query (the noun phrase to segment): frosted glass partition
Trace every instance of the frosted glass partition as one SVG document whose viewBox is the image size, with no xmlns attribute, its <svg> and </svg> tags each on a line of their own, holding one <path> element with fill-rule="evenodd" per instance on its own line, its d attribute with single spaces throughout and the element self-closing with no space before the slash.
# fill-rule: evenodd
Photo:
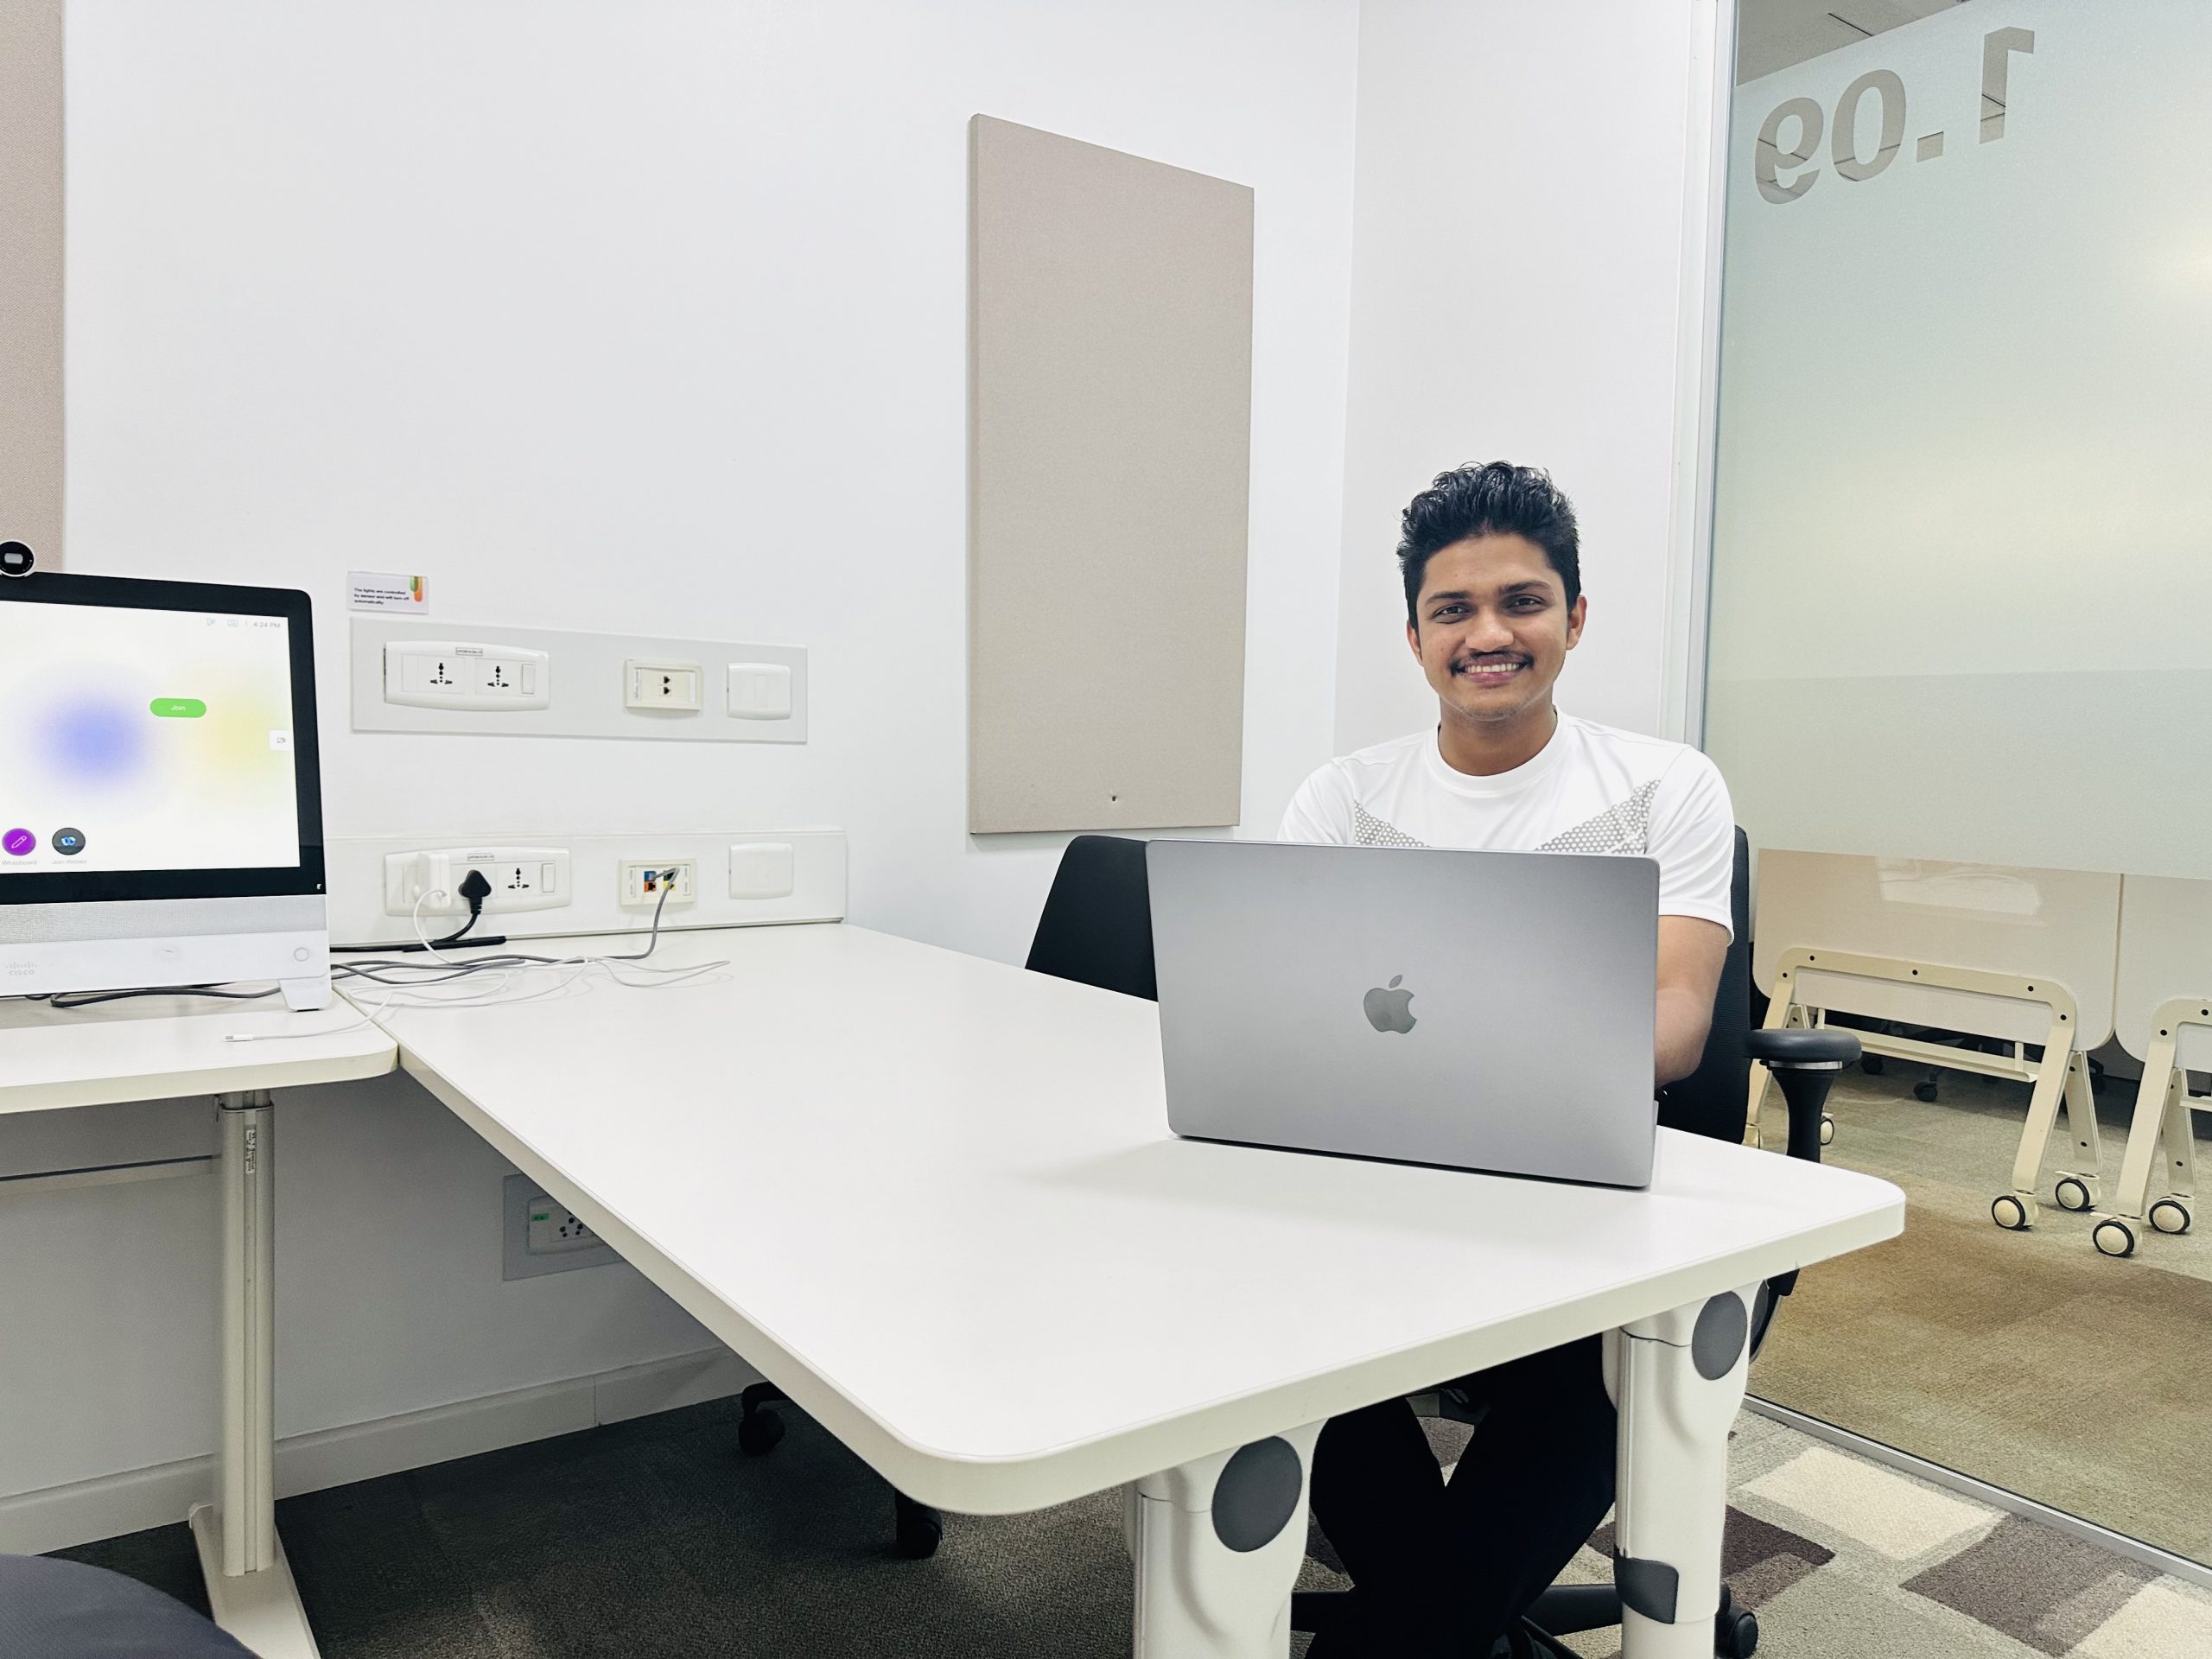
<svg viewBox="0 0 2212 1659">
<path fill-rule="evenodd" d="M 2202 0 L 1974 0 L 1737 86 L 1729 182 L 1707 739 L 1758 845 L 2208 878 L 2212 869 L 2212 6 Z"/>
</svg>

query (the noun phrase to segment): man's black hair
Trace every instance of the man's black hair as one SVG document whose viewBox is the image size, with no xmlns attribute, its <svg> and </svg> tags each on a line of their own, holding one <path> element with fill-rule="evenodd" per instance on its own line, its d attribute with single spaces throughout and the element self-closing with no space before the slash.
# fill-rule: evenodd
<svg viewBox="0 0 2212 1659">
<path fill-rule="evenodd" d="M 1572 504 L 1544 470 L 1495 461 L 1465 466 L 1438 474 L 1432 486 L 1415 496 L 1404 511 L 1397 556 L 1402 568 L 1409 624 L 1414 622 L 1418 598 L 1428 561 L 1437 551 L 1466 539 L 1483 535 L 1515 534 L 1540 547 L 1564 587 L 1568 607 L 1580 594 L 1578 528 Z"/>
</svg>

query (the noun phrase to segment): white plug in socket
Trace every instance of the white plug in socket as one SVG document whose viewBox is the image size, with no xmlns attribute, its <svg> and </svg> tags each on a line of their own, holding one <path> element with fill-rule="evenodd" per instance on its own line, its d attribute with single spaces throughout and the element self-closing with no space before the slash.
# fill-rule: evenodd
<svg viewBox="0 0 2212 1659">
<path fill-rule="evenodd" d="M 560 907 L 572 903 L 569 851 L 563 848 L 524 847 L 454 848 L 385 856 L 385 911 L 387 915 L 406 917 L 414 913 L 419 899 L 424 915 L 465 914 L 468 905 L 458 890 L 471 868 L 480 870 L 492 888 L 482 906 L 486 913 Z"/>
</svg>

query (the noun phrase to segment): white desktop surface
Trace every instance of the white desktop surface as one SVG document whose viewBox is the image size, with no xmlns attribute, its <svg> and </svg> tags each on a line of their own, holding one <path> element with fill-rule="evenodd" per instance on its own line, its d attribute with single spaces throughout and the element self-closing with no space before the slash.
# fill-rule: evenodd
<svg viewBox="0 0 2212 1659">
<path fill-rule="evenodd" d="M 391 1039 L 340 997 L 324 1010 L 296 1014 L 274 995 L 264 1001 L 243 1001 L 171 996 L 122 999 L 67 1010 L 21 999 L 0 1000 L 0 1115 L 337 1082 L 380 1075 L 393 1070 L 395 1049 Z M 227 1040 L 233 1033 L 331 1033 L 241 1043 Z"/>
<path fill-rule="evenodd" d="M 1630 1192 L 1176 1140 L 1166 1126 L 1155 1008 L 1149 1003 L 841 924 L 664 935 L 656 966 L 729 957 L 732 966 L 705 981 L 645 992 L 601 983 L 538 1001 L 386 1014 L 404 1068 L 901 1490 L 920 1502 L 971 1514 L 1035 1510 L 1896 1236 L 1904 1198 L 1885 1181 L 1712 1141 L 1662 1133 L 1653 1188 Z M 569 942 L 577 950 L 629 949 L 600 938 Z"/>
</svg>

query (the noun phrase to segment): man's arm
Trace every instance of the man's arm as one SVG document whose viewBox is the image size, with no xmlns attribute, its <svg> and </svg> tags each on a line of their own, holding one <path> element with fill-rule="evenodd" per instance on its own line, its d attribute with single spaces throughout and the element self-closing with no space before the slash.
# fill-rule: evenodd
<svg viewBox="0 0 2212 1659">
<path fill-rule="evenodd" d="M 1728 930 L 1713 922 L 1690 916 L 1662 915 L 1658 919 L 1657 997 L 1655 1052 L 1656 1081 L 1661 1087 L 1689 1075 L 1700 1064 L 1708 1033 L 1719 977 L 1730 941 Z"/>
</svg>

